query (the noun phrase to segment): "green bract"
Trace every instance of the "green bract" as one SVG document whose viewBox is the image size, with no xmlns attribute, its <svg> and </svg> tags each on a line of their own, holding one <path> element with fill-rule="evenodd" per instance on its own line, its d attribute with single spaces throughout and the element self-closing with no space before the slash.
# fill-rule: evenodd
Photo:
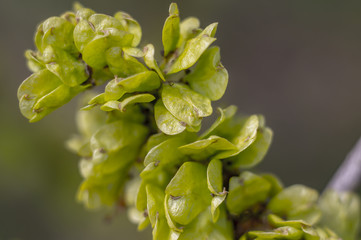
<svg viewBox="0 0 361 240">
<path fill-rule="evenodd" d="M 79 133 L 67 141 L 67 148 L 80 156 L 79 169 L 83 179 L 76 198 L 88 208 L 115 207 L 126 206 L 130 221 L 138 225 L 138 231 L 151 225 L 154 240 L 230 240 L 234 239 L 249 240 L 281 239 L 308 240 L 337 240 L 340 236 L 347 240 L 356 239 L 359 230 L 360 214 L 360 202 L 357 196 L 347 193 L 326 192 L 320 199 L 316 191 L 301 185 L 295 185 L 285 188 L 277 177 L 271 174 L 257 173 L 252 169 L 263 160 L 272 141 L 273 131 L 266 126 L 263 115 L 236 115 L 237 107 L 217 108 L 217 117 L 207 130 L 202 128 L 202 120 L 213 113 L 212 101 L 219 100 L 225 93 L 228 82 L 228 72 L 221 63 L 220 47 L 212 46 L 218 23 L 214 23 L 201 30 L 199 19 L 192 17 L 181 20 L 177 4 L 172 3 L 169 8 L 169 15 L 165 21 L 162 32 L 163 51 L 156 50 L 153 44 L 141 45 L 142 31 L 140 24 L 127 13 L 119 11 L 113 16 L 97 13 L 76 3 L 73 11 L 66 12 L 59 17 L 50 17 L 38 26 L 34 39 L 36 50 L 26 50 L 25 55 L 29 69 L 33 72 L 18 88 L 19 110 L 31 122 L 38 121 L 85 90 L 104 84 L 103 92 L 85 94 L 80 99 L 80 109 L 75 116 Z M 157 52 L 161 52 L 161 59 L 156 59 Z"/>
</svg>

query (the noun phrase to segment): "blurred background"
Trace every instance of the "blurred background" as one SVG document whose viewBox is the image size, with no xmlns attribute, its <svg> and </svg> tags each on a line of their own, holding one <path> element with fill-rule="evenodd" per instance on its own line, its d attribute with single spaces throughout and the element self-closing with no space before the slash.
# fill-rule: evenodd
<svg viewBox="0 0 361 240">
<path fill-rule="evenodd" d="M 225 97 L 219 102 L 226 104 L 237 104 L 241 113 L 264 113 L 268 124 L 274 131 L 274 141 L 269 153 L 259 168 L 263 171 L 273 172 L 279 175 L 286 185 L 302 183 L 321 191 L 361 134 L 361 1 L 266 0 L 183 0 L 178 2 L 182 17 L 198 16 L 203 27 L 215 21 L 219 22 L 216 44 L 221 47 L 222 61 L 229 71 L 230 81 Z M 75 201 L 75 194 L 81 179 L 78 172 L 78 157 L 65 150 L 64 141 L 76 132 L 74 118 L 76 99 L 39 122 L 31 124 L 19 113 L 16 95 L 17 87 L 31 73 L 27 70 L 23 54 L 26 49 L 34 49 L 33 36 L 37 24 L 51 16 L 59 15 L 72 7 L 73 0 L 52 1 L 46 0 L 0 1 L 0 175 L 0 240 L 17 239 L 86 239 L 90 240 L 105 239 L 149 239 L 150 230 L 138 234 L 135 226 L 129 223 L 124 212 L 119 213 L 104 211 L 90 212 Z M 156 49 L 161 50 L 161 32 L 164 21 L 168 14 L 169 1 L 129 0 L 82 0 L 82 4 L 101 13 L 112 14 L 119 9 L 128 12 L 139 21 L 143 28 L 143 44 L 150 42 L 155 43 Z"/>
</svg>

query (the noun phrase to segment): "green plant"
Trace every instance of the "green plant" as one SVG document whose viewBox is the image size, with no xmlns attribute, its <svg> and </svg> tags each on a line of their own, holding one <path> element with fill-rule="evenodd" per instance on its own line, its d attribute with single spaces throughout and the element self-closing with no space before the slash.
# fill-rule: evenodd
<svg viewBox="0 0 361 240">
<path fill-rule="evenodd" d="M 80 172 L 84 179 L 79 188 L 77 198 L 89 208 L 125 206 L 128 210 L 130 220 L 138 224 L 140 231 L 150 224 L 153 229 L 153 239 L 339 239 L 338 235 L 346 239 L 355 239 L 358 232 L 360 206 L 358 197 L 351 193 L 338 193 L 329 191 L 319 197 L 317 191 L 301 185 L 295 185 L 285 188 L 276 176 L 251 171 L 265 156 L 272 140 L 272 130 L 266 126 L 264 117 L 260 115 L 236 116 L 236 107 L 217 108 L 218 117 L 209 129 L 200 131 L 202 119 L 212 114 L 211 101 L 219 100 L 224 94 L 228 81 L 228 73 L 220 61 L 220 48 L 211 45 L 215 40 L 217 22 L 201 30 L 199 20 L 192 17 L 180 20 L 177 4 L 172 3 L 162 32 L 163 51 L 160 65 L 155 59 L 155 50 L 152 44 L 139 48 L 142 32 L 139 23 L 125 12 L 118 12 L 113 16 L 97 14 L 92 10 L 76 4 L 73 12 L 67 12 L 59 17 L 51 17 L 40 24 L 35 35 L 36 51 L 27 50 L 25 54 L 30 70 L 35 72 L 20 85 L 18 92 L 21 113 L 32 122 L 38 121 L 57 108 L 65 104 L 78 94 L 99 85 L 106 83 L 104 92 L 97 95 L 93 93 L 84 94 L 81 101 L 82 108 L 77 114 L 78 135 L 67 142 L 69 148 L 80 156 Z"/>
</svg>

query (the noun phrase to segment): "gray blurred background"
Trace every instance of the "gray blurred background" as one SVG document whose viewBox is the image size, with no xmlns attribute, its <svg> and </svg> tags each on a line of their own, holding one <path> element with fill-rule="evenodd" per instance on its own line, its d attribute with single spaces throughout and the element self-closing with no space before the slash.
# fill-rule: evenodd
<svg viewBox="0 0 361 240">
<path fill-rule="evenodd" d="M 286 185 L 302 183 L 321 191 L 361 134 L 361 1 L 261 0 L 184 0 L 179 2 L 181 17 L 198 16 L 203 27 L 215 21 L 219 22 L 216 44 L 221 45 L 222 61 L 230 73 L 229 87 L 221 103 L 238 105 L 240 111 L 247 113 L 261 113 L 265 115 L 269 126 L 274 130 L 274 142 L 266 158 L 259 168 L 263 171 L 273 172 L 279 175 Z M 76 100 L 37 123 L 31 124 L 19 113 L 16 95 L 17 87 L 30 73 L 26 67 L 23 53 L 25 49 L 34 49 L 33 36 L 37 23 L 51 16 L 59 15 L 72 7 L 72 0 L 53 1 L 37 0 L 0 0 L 0 192 L 0 239 L 68 239 L 86 239 L 90 240 L 107 239 L 149 239 L 150 230 L 138 234 L 135 226 L 129 223 L 124 212 L 120 212 L 110 221 L 105 221 L 106 216 L 116 214 L 111 211 L 89 212 L 75 201 L 75 193 L 81 180 L 77 167 L 78 158 L 65 149 L 64 141 L 76 131 L 73 117 L 76 107 Z M 161 51 L 161 30 L 168 11 L 169 1 L 129 0 L 116 1 L 108 0 L 82 0 L 82 4 L 102 13 L 113 14 L 117 9 L 128 12 L 139 21 L 143 28 L 143 45 L 151 41 Z"/>
</svg>

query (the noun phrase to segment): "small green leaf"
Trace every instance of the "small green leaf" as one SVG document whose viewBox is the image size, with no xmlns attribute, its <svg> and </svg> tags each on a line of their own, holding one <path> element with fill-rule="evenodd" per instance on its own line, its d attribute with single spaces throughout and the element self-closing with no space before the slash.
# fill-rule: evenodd
<svg viewBox="0 0 361 240">
<path fill-rule="evenodd" d="M 206 207 L 210 205 L 211 199 L 207 186 L 206 177 L 206 168 L 201 164 L 194 162 L 185 162 L 179 169 L 168 185 L 165 191 L 169 197 L 166 201 L 165 207 L 168 209 L 170 217 L 176 222 L 183 225 L 187 225 L 203 211 Z"/>
<path fill-rule="evenodd" d="M 200 125 L 202 118 L 211 115 L 212 111 L 211 103 L 209 99 L 195 92 L 190 89 L 185 85 L 177 83 L 171 85 L 163 85 L 162 94 L 162 99 L 165 106 L 170 113 L 178 119 L 184 122 L 189 125 L 194 126 Z"/>
<path fill-rule="evenodd" d="M 178 147 L 184 144 L 186 140 L 184 138 L 180 137 L 177 137 L 179 136 L 168 139 L 154 147 L 149 151 L 144 160 L 144 165 L 146 166 L 151 163 L 156 162 L 158 167 L 167 166 L 168 164 L 175 165 L 181 164 L 181 163 L 187 159 L 187 157 L 181 153 L 178 149 Z"/>
<path fill-rule="evenodd" d="M 301 239 L 303 234 L 302 231 L 299 230 L 295 228 L 287 226 L 288 227 L 282 227 L 275 229 L 271 232 L 257 231 L 252 231 L 248 232 L 248 236 L 252 237 L 250 238 L 269 239 Z"/>
<path fill-rule="evenodd" d="M 153 101 L 155 98 L 153 95 L 149 94 L 138 94 L 131 96 L 124 99 L 121 102 L 112 100 L 105 103 L 101 108 L 104 111 L 120 110 L 122 112 L 126 111 L 126 109 L 127 105 L 131 105 L 137 103 L 145 103 Z"/>
<path fill-rule="evenodd" d="M 124 50 L 125 48 L 123 49 L 123 53 L 121 47 L 111 47 L 106 51 L 105 55 L 106 61 L 108 64 L 110 71 L 115 75 L 119 77 L 128 77 L 135 74 L 142 72 L 144 72 L 148 70 L 145 66 L 136 59 L 133 57 L 127 54 Z"/>
<path fill-rule="evenodd" d="M 172 74 L 180 71 L 189 68 L 195 64 L 199 58 L 203 53 L 216 39 L 213 37 L 215 33 L 217 27 L 217 23 L 213 23 L 205 29 L 196 37 L 187 41 L 183 51 L 170 68 L 167 74 Z"/>
<path fill-rule="evenodd" d="M 105 89 L 105 93 L 104 98 L 107 101 L 120 99 L 125 93 L 141 92 L 145 92 L 155 90 L 160 87 L 160 80 L 158 76 L 155 72 L 151 71 L 145 71 L 147 72 L 142 72 L 131 76 L 127 78 L 123 79 L 116 78 L 108 83 Z"/>
<path fill-rule="evenodd" d="M 342 239 L 347 240 L 357 239 L 357 236 L 359 232 L 361 219 L 360 212 L 360 199 L 356 194 L 349 192 L 338 193 L 337 191 L 329 190 L 324 192 L 319 201 L 319 205 L 322 212 L 321 225 L 326 226 L 336 232 Z"/>
<path fill-rule="evenodd" d="M 221 125 L 224 121 L 233 117 L 237 110 L 237 107 L 233 105 L 230 106 L 224 109 L 218 108 L 217 108 L 219 115 L 219 116 L 216 120 L 207 131 L 204 132 L 199 138 L 199 139 L 203 139 L 209 137 L 214 131 L 217 127 Z"/>
<path fill-rule="evenodd" d="M 185 124 L 183 123 L 179 120 L 174 117 L 165 107 L 161 99 L 159 100 L 158 100 L 154 107 L 155 120 L 158 128 L 164 133 L 168 135 L 175 135 L 180 133 L 184 131 L 186 128 Z"/>
<path fill-rule="evenodd" d="M 208 188 L 211 193 L 215 195 L 225 195 L 225 193 L 223 189 L 223 182 L 222 167 L 222 163 L 221 161 L 217 159 L 213 159 L 208 165 L 207 170 L 207 180 Z"/>
<path fill-rule="evenodd" d="M 272 140 L 273 134 L 272 130 L 269 128 L 262 128 L 258 130 L 256 138 L 254 142 L 247 148 L 234 157 L 230 158 L 229 161 L 230 165 L 235 168 L 249 169 L 249 168 L 253 167 L 262 161 L 268 150 Z"/>
<path fill-rule="evenodd" d="M 271 188 L 271 184 L 266 180 L 261 177 L 254 174 L 246 171 L 241 173 L 239 177 L 231 177 L 229 184 L 229 191 L 226 203 L 227 208 L 231 214 L 237 215 L 252 207 L 257 204 L 263 203 L 267 200 Z"/>
<path fill-rule="evenodd" d="M 171 3 L 169 10 L 169 16 L 166 20 L 163 27 L 162 35 L 162 39 L 164 50 L 164 55 L 165 57 L 171 52 L 175 50 L 180 36 L 180 24 L 179 13 L 178 8 L 176 3 Z"/>
<path fill-rule="evenodd" d="M 96 35 L 94 25 L 90 22 L 86 20 L 81 20 L 76 26 L 74 29 L 74 43 L 75 45 L 79 51 L 79 52 L 83 52 L 83 51 L 85 47 L 95 36 Z"/>
<path fill-rule="evenodd" d="M 200 239 L 205 240 L 203 239 L 216 240 L 234 240 L 234 233 L 232 224 L 227 217 L 226 213 L 225 208 L 219 208 L 219 216 L 218 221 L 214 222 L 211 215 L 211 210 L 210 212 L 209 208 L 199 214 L 199 215 L 193 222 L 188 225 L 184 227 L 184 231 L 180 236 L 179 240 L 191 240 Z"/>
<path fill-rule="evenodd" d="M 37 72 L 45 68 L 45 64 L 39 59 L 38 53 L 35 52 L 31 50 L 26 50 L 25 52 L 25 56 L 28 61 L 27 64 L 29 69 L 33 72 Z"/>
<path fill-rule="evenodd" d="M 199 30 L 200 24 L 199 19 L 198 19 L 194 17 L 188 17 L 180 22 L 180 37 L 177 47 L 182 47 L 182 46 L 185 42 L 191 38 L 195 37 L 195 36 L 200 33 L 196 30 Z"/>
<path fill-rule="evenodd" d="M 41 53 L 49 45 L 60 49 L 74 51 L 73 34 L 74 25 L 68 21 L 63 18 L 59 17 L 51 17 L 46 20 L 39 26 L 37 34 L 35 37 L 35 41 L 38 48 Z"/>
<path fill-rule="evenodd" d="M 134 37 L 131 45 L 133 46 L 131 47 L 136 47 L 140 42 L 141 41 L 142 33 L 141 27 L 138 22 L 127 13 L 125 12 L 123 12 L 119 11 L 121 12 L 117 12 L 114 17 L 120 21 L 127 32 L 131 33 Z"/>
<path fill-rule="evenodd" d="M 192 159 L 197 160 L 203 160 L 211 157 L 220 152 L 225 151 L 233 150 L 237 150 L 237 147 L 226 139 L 221 137 L 212 135 L 209 138 L 200 140 L 180 147 L 181 152 L 184 154 L 189 155 Z"/>
<path fill-rule="evenodd" d="M 164 201 L 165 195 L 164 190 L 163 190 L 156 186 L 152 184 L 147 184 L 146 186 L 147 200 L 147 205 L 148 215 L 153 228 L 154 228 L 155 224 L 156 224 L 157 216 L 162 215 L 163 217 L 164 213 Z"/>
<path fill-rule="evenodd" d="M 234 150 L 222 152 L 216 155 L 216 158 L 222 159 L 230 157 L 237 155 L 251 145 L 255 140 L 257 135 L 257 131 L 259 126 L 259 120 L 257 115 L 253 115 L 249 117 L 248 117 L 242 126 L 242 127 L 237 135 L 233 138 L 231 142 L 237 147 L 237 150 Z"/>
<path fill-rule="evenodd" d="M 164 81 L 165 81 L 164 75 L 163 74 L 158 65 L 154 57 L 154 46 L 151 44 L 149 44 L 145 46 L 143 50 L 144 54 L 144 61 L 147 66 L 152 69 L 156 71 L 160 78 Z"/>
<path fill-rule="evenodd" d="M 220 51 L 219 47 L 213 47 L 206 50 L 199 59 L 199 60 L 194 70 L 184 78 L 185 82 L 189 82 L 191 88 L 195 91 L 209 98 L 213 101 L 219 100 L 224 94 L 227 86 L 228 80 L 228 72 L 223 66 L 220 61 Z"/>
<path fill-rule="evenodd" d="M 67 52 L 60 49 L 54 48 L 49 46 L 44 49 L 43 55 L 43 59 L 46 64 L 46 68 L 57 76 L 58 76 L 61 81 L 67 86 L 74 87 L 78 86 L 84 82 L 89 78 L 89 74 L 87 72 L 87 68 L 84 62 L 81 61 Z"/>
<path fill-rule="evenodd" d="M 279 217 L 273 214 L 269 214 L 268 216 L 268 220 L 271 225 L 271 226 L 278 227 L 285 227 L 287 226 L 295 228 L 301 230 L 306 227 L 310 227 L 310 225 L 304 221 L 302 220 L 294 220 L 286 221 Z"/>
<path fill-rule="evenodd" d="M 274 196 L 283 190 L 283 185 L 281 181 L 278 177 L 273 174 L 261 174 L 262 178 L 266 179 L 271 185 L 270 196 L 272 197 Z"/>
<path fill-rule="evenodd" d="M 287 219 L 292 220 L 303 220 L 310 224 L 313 224 L 319 221 L 321 215 L 320 211 L 316 205 L 318 198 L 318 193 L 317 191 L 302 185 L 293 185 L 286 188 L 282 191 L 272 198 L 268 205 L 268 209 L 274 213 L 281 216 L 287 216 Z"/>
</svg>

